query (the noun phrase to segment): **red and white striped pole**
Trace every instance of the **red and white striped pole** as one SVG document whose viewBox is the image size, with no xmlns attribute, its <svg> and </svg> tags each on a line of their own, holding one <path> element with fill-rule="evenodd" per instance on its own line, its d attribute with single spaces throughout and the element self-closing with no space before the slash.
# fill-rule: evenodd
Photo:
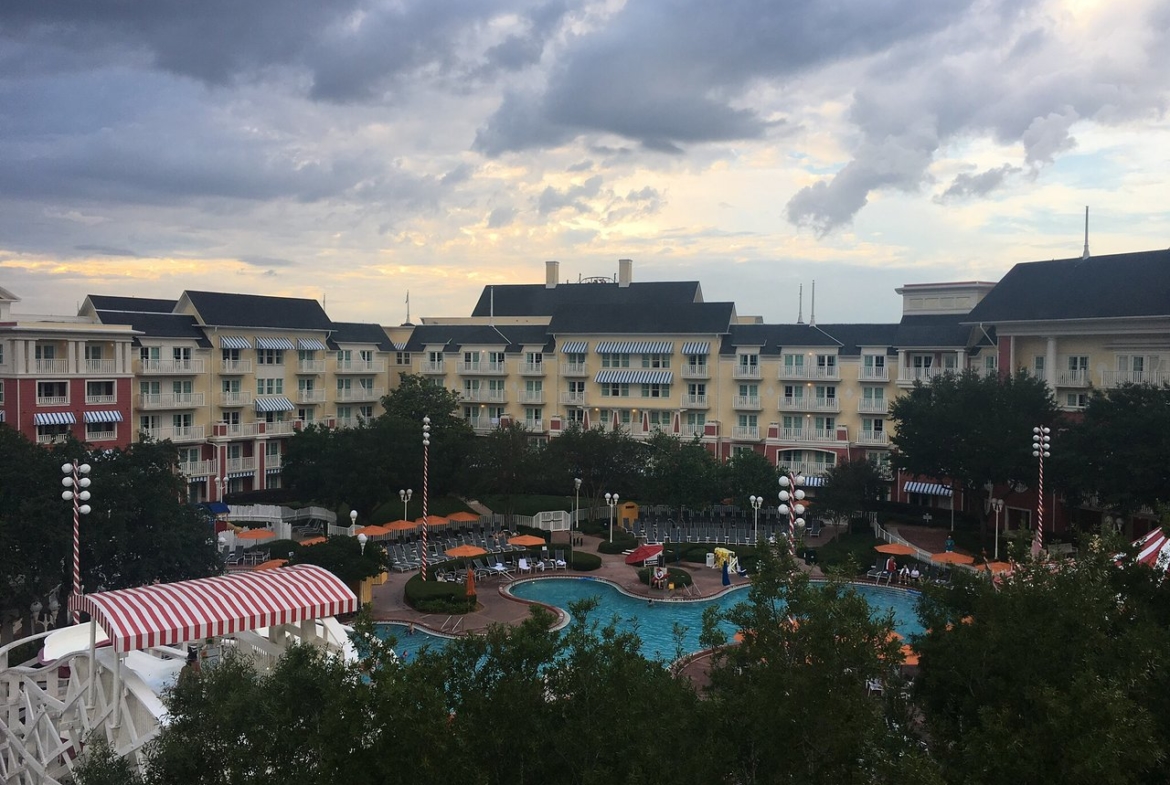
<svg viewBox="0 0 1170 785">
<path fill-rule="evenodd" d="M 798 473 L 794 476 L 790 474 L 781 474 L 779 478 L 781 489 L 779 493 L 780 505 L 778 510 L 781 515 L 787 515 L 789 519 L 789 550 L 791 555 L 795 556 L 795 545 L 796 529 L 798 525 L 803 528 L 805 524 L 803 517 L 806 508 L 801 503 L 805 497 L 805 492 L 800 488 L 805 482 L 804 476 Z"/>
<path fill-rule="evenodd" d="M 422 541 L 421 576 L 423 581 L 427 581 L 428 529 L 429 525 L 428 516 L 428 475 L 430 432 L 430 416 L 423 416 L 423 445 L 424 449 L 423 464 L 423 485 L 422 508 L 423 517 L 422 530 Z"/>
<path fill-rule="evenodd" d="M 62 499 L 72 502 L 73 519 L 72 542 L 72 596 L 78 600 L 81 596 L 80 555 L 79 539 L 80 515 L 89 513 L 91 509 L 90 505 L 81 503 L 90 500 L 90 493 L 87 489 L 92 481 L 86 476 L 90 471 L 91 466 L 75 461 L 61 465 L 61 472 L 66 475 L 61 481 L 66 490 L 62 492 Z M 74 623 L 80 623 L 80 610 L 73 604 L 72 616 Z"/>
<path fill-rule="evenodd" d="M 1037 523 L 1031 548 L 1031 554 L 1033 558 L 1039 558 L 1044 545 L 1044 459 L 1051 456 L 1050 448 L 1051 444 L 1050 428 L 1045 426 L 1038 426 L 1033 428 L 1033 456 L 1038 458 L 1037 518 Z"/>
</svg>

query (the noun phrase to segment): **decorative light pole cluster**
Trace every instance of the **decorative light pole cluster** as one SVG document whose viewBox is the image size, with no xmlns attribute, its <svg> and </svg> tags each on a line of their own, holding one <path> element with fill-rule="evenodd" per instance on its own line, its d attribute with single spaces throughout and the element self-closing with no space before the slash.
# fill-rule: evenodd
<svg viewBox="0 0 1170 785">
<path fill-rule="evenodd" d="M 73 597 L 79 600 L 82 595 L 80 569 L 79 527 L 80 515 L 88 515 L 92 510 L 88 502 L 92 495 L 87 489 L 91 484 L 90 478 L 86 476 L 91 470 L 90 465 L 74 461 L 61 465 L 63 475 L 62 484 L 66 489 L 62 493 L 63 500 L 72 502 L 73 518 L 72 543 L 72 576 L 73 584 L 72 591 Z M 75 624 L 80 622 L 80 612 L 75 604 L 72 616 Z"/>
<path fill-rule="evenodd" d="M 351 521 L 351 537 L 354 532 L 352 531 L 356 526 L 356 522 L 358 515 L 356 510 L 351 509 L 349 516 Z"/>
<path fill-rule="evenodd" d="M 1044 546 L 1044 459 L 1051 456 L 1050 449 L 1051 445 L 1050 428 L 1046 426 L 1037 426 L 1033 428 L 1032 447 L 1032 453 L 1038 460 L 1037 513 L 1037 521 L 1031 551 L 1033 557 L 1038 558 Z"/>
<path fill-rule="evenodd" d="M 409 502 L 412 497 L 412 489 L 404 489 L 399 491 L 399 496 L 404 505 L 404 513 L 403 520 L 409 520 L 408 515 L 408 506 Z"/>
<path fill-rule="evenodd" d="M 758 546 L 758 514 L 764 500 L 762 496 L 750 495 L 749 501 L 753 509 L 753 538 L 756 545 Z"/>
<path fill-rule="evenodd" d="M 424 416 L 422 429 L 423 435 L 423 480 L 422 513 L 422 541 L 421 576 L 423 581 L 427 581 L 428 515 L 428 482 L 429 460 L 430 430 L 430 416 Z"/>
<path fill-rule="evenodd" d="M 1000 515 L 1004 508 L 1006 502 L 1002 499 L 992 497 L 989 501 L 991 508 L 996 512 L 994 558 L 998 562 L 998 547 L 1000 532 Z"/>
<path fill-rule="evenodd" d="M 789 519 L 789 549 L 791 554 L 795 555 L 796 536 L 798 528 L 802 533 L 805 526 L 804 514 L 806 509 L 801 503 L 805 497 L 805 493 L 801 488 L 805 482 L 805 478 L 801 473 L 794 474 L 783 474 L 778 478 L 781 489 L 778 495 L 781 503 L 778 509 L 779 515 L 787 515 Z"/>
<path fill-rule="evenodd" d="M 572 528 L 580 529 L 579 523 L 580 509 L 579 494 L 583 479 L 579 478 L 574 478 L 575 498 L 575 504 L 574 525 Z"/>
<path fill-rule="evenodd" d="M 615 507 L 616 507 L 619 501 L 619 496 L 616 492 L 612 494 L 607 492 L 604 497 L 609 509 L 609 542 L 613 543 L 613 528 Z"/>
</svg>

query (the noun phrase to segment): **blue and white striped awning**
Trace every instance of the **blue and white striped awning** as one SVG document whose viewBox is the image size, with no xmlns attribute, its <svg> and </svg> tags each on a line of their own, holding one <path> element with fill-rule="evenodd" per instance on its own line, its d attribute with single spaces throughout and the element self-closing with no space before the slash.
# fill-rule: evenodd
<svg viewBox="0 0 1170 785">
<path fill-rule="evenodd" d="M 0 423 L 5 422 L 5 414 L 6 414 L 4 410 L 0 409 Z"/>
<path fill-rule="evenodd" d="M 123 418 L 120 411 L 88 411 L 84 412 L 84 418 L 86 423 L 99 423 L 122 422 Z"/>
<path fill-rule="evenodd" d="M 220 344 L 222 349 L 251 349 L 251 344 L 250 339 L 242 336 L 225 336 L 220 336 Z"/>
<path fill-rule="evenodd" d="M 256 342 L 256 348 L 263 350 L 294 350 L 294 345 L 291 340 L 281 337 L 257 337 Z"/>
<path fill-rule="evenodd" d="M 316 339 L 305 339 L 297 338 L 297 349 L 308 351 L 327 351 L 326 345 L 322 342 Z"/>
<path fill-rule="evenodd" d="M 282 472 L 282 467 L 278 466 L 276 467 L 266 467 L 266 474 L 274 474 Z"/>
<path fill-rule="evenodd" d="M 952 490 L 948 487 L 944 485 L 936 483 L 916 482 L 906 482 L 903 490 L 907 493 L 913 493 L 946 497 L 952 497 Z"/>
<path fill-rule="evenodd" d="M 671 354 L 673 350 L 673 342 L 600 342 L 595 349 L 598 354 Z"/>
<path fill-rule="evenodd" d="M 709 342 L 688 342 L 683 344 L 682 351 L 682 355 L 708 355 L 710 350 L 710 346 Z"/>
<path fill-rule="evenodd" d="M 588 349 L 588 341 L 571 341 L 562 344 L 559 351 L 564 354 L 579 354 L 586 353 Z"/>
<path fill-rule="evenodd" d="M 232 472 L 227 472 L 227 479 L 237 479 L 246 477 L 250 477 L 254 475 L 254 471 L 236 471 Z"/>
<path fill-rule="evenodd" d="M 814 488 L 817 487 L 822 487 L 827 483 L 827 478 L 820 476 L 806 476 L 802 487 Z"/>
<path fill-rule="evenodd" d="M 270 412 L 291 411 L 295 409 L 294 405 L 287 397 L 281 396 L 266 396 L 264 397 L 257 397 L 255 401 L 255 410 L 258 412 Z"/>
<path fill-rule="evenodd" d="M 595 378 L 595 382 L 605 384 L 617 383 L 622 384 L 671 384 L 673 375 L 670 371 L 642 371 L 620 370 L 599 371 Z"/>
<path fill-rule="evenodd" d="M 38 426 L 49 425 L 71 425 L 76 423 L 75 415 L 71 412 L 49 412 L 45 413 L 34 413 L 34 424 Z"/>
</svg>

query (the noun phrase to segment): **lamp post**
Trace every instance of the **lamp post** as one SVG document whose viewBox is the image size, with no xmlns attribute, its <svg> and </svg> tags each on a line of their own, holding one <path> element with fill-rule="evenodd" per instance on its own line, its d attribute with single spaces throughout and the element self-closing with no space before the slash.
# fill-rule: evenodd
<svg viewBox="0 0 1170 785">
<path fill-rule="evenodd" d="M 799 526 L 802 532 L 805 524 L 803 517 L 806 508 L 800 503 L 805 497 L 805 492 L 799 487 L 804 485 L 805 479 L 803 475 L 799 473 L 794 475 L 790 474 L 781 474 L 778 481 L 781 488 L 779 495 L 780 504 L 778 509 L 779 515 L 787 515 L 789 519 L 789 552 L 795 557 L 795 549 L 796 531 Z"/>
<path fill-rule="evenodd" d="M 428 517 L 428 484 L 430 429 L 430 416 L 424 416 L 422 429 L 423 437 L 423 481 L 422 512 L 423 516 L 422 535 L 421 577 L 424 583 L 427 579 Z"/>
<path fill-rule="evenodd" d="M 1003 499 L 993 498 L 990 501 L 991 508 L 995 510 L 996 515 L 995 530 L 995 538 L 994 559 L 998 562 L 998 546 L 1000 530 L 1000 515 L 1004 508 L 1005 503 Z"/>
<path fill-rule="evenodd" d="M 404 520 L 409 520 L 408 515 L 408 504 L 412 496 L 412 489 L 404 489 L 399 492 L 400 499 L 404 505 Z"/>
<path fill-rule="evenodd" d="M 92 468 L 87 464 L 79 464 L 76 460 L 61 466 L 63 475 L 62 484 L 66 489 L 62 493 L 63 500 L 72 502 L 73 518 L 72 543 L 72 594 L 76 601 L 80 601 L 81 593 L 79 534 L 79 525 L 80 515 L 88 515 L 91 510 L 90 504 L 82 503 L 89 501 L 91 495 L 87 488 L 91 485 L 91 481 L 87 476 Z M 80 609 L 74 604 L 72 616 L 75 623 L 80 623 Z"/>
<path fill-rule="evenodd" d="M 759 511 L 764 500 L 762 496 L 757 496 L 753 495 L 749 497 L 749 501 L 753 509 L 753 537 L 755 545 L 758 547 L 758 519 Z"/>
<path fill-rule="evenodd" d="M 579 496 L 580 488 L 582 483 L 582 479 L 578 477 L 579 478 L 574 478 L 575 498 L 575 504 L 574 527 L 579 530 L 579 514 L 580 509 Z"/>
<path fill-rule="evenodd" d="M 356 522 L 358 515 L 357 511 L 353 509 L 350 510 L 349 517 L 351 521 L 350 532 L 350 536 L 353 536 L 354 532 L 354 527 L 356 526 Z"/>
<path fill-rule="evenodd" d="M 361 554 L 364 558 L 364 551 L 366 544 L 368 540 L 368 536 L 364 533 L 362 533 L 357 536 L 357 540 L 359 544 Z"/>
<path fill-rule="evenodd" d="M 1032 453 L 1038 460 L 1037 513 L 1037 523 L 1031 548 L 1032 558 L 1038 558 L 1044 546 L 1044 535 L 1043 531 L 1044 521 L 1043 491 L 1044 471 L 1044 459 L 1051 456 L 1050 448 L 1051 444 L 1051 429 L 1046 426 L 1037 426 L 1033 428 L 1032 447 Z"/>
<path fill-rule="evenodd" d="M 619 501 L 619 495 L 615 493 L 612 494 L 607 492 L 604 497 L 609 509 L 609 542 L 613 543 L 613 525 L 615 508 Z"/>
</svg>

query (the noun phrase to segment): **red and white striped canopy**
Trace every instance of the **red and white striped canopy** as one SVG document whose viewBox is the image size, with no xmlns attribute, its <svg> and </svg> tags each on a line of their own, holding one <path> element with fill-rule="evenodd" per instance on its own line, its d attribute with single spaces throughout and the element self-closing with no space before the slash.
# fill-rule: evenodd
<svg viewBox="0 0 1170 785">
<path fill-rule="evenodd" d="M 116 651 L 122 652 L 195 640 L 263 627 L 354 612 L 359 608 L 356 596 L 339 578 L 323 568 L 313 565 L 297 565 L 283 569 L 241 573 L 167 584 L 159 584 L 92 594 L 70 599 L 71 608 L 89 613 L 108 635 Z"/>
<path fill-rule="evenodd" d="M 1132 544 L 1138 548 L 1137 561 L 1160 571 L 1170 571 L 1170 541 L 1161 528 L 1158 527 Z"/>
</svg>

